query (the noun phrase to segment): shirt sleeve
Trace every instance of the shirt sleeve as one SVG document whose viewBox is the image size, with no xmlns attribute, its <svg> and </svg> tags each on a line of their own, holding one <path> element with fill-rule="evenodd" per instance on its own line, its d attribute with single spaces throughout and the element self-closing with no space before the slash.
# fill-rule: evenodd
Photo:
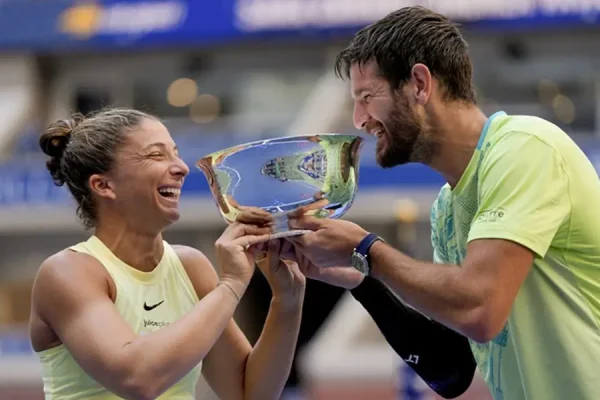
<svg viewBox="0 0 600 400">
<path fill-rule="evenodd" d="M 479 205 L 469 233 L 469 241 L 477 239 L 505 239 L 518 243 L 534 252 L 539 257 L 544 257 L 561 225 L 570 214 L 571 207 L 569 193 L 569 177 L 564 167 L 564 162 L 557 150 L 534 135 L 518 132 L 509 132 L 485 153 L 479 171 L 478 191 Z"/>
<path fill-rule="evenodd" d="M 460 334 L 432 320 L 415 310 L 403 304 L 387 286 L 372 277 L 365 277 L 364 281 L 357 287 L 350 291 L 356 300 L 360 302 L 371 317 L 388 343 L 410 368 L 432 389 L 443 398 L 449 399 L 458 397 L 470 387 L 474 376 L 476 365 L 469 340 Z"/>
</svg>

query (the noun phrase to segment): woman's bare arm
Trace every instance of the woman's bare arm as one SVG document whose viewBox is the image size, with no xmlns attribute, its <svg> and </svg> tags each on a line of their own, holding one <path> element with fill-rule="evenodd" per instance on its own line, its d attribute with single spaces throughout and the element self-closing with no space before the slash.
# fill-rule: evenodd
<svg viewBox="0 0 600 400">
<path fill-rule="evenodd" d="M 132 330 L 121 316 L 110 298 L 106 278 L 101 267 L 95 259 L 87 255 L 66 250 L 50 258 L 43 263 L 33 288 L 33 302 L 39 315 L 53 330 L 87 374 L 111 391 L 122 397 L 130 399 L 154 399 L 178 381 L 200 362 L 209 352 L 230 322 L 238 302 L 237 298 L 228 287 L 221 285 L 215 286 L 187 315 L 170 325 L 150 334 L 139 336 Z"/>
<path fill-rule="evenodd" d="M 233 319 L 232 319 L 203 362 L 203 375 L 215 393 L 223 400 L 254 399 L 264 400 L 279 399 L 289 375 L 295 350 L 302 309 L 302 302 L 294 302 L 290 305 L 273 299 L 261 336 L 254 349 Z M 209 260 L 198 250 L 183 246 L 177 246 L 176 250 L 200 298 L 211 291 L 217 283 L 217 275 Z"/>
</svg>

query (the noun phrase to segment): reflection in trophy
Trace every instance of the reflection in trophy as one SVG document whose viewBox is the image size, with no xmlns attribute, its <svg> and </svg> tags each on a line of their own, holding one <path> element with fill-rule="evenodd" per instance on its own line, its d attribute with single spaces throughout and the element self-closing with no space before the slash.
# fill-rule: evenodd
<svg viewBox="0 0 600 400">
<path fill-rule="evenodd" d="M 291 231 L 288 227 L 288 213 L 301 209 L 303 213 L 321 218 L 338 218 L 345 214 L 352 204 L 356 193 L 358 180 L 359 154 L 363 139 L 357 136 L 334 134 L 322 134 L 313 136 L 298 136 L 259 141 L 237 146 L 211 154 L 197 161 L 197 166 L 203 171 L 220 212 L 228 224 L 234 221 L 243 206 L 259 207 L 272 213 L 276 221 L 275 236 L 279 237 L 304 233 L 301 231 Z"/>
</svg>

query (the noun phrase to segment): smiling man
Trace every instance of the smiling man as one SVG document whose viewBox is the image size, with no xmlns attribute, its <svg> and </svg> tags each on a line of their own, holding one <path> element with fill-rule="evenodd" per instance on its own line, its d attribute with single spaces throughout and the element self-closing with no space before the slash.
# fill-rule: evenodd
<svg viewBox="0 0 600 400">
<path fill-rule="evenodd" d="M 352 292 L 374 279 L 383 282 L 412 307 L 434 320 L 470 339 L 470 349 L 495 400 L 544 399 L 596 399 L 600 390 L 600 327 L 600 181 L 591 163 L 567 134 L 550 122 L 534 117 L 496 113 L 488 118 L 477 106 L 472 84 L 472 68 L 465 41 L 454 24 L 443 16 L 421 7 L 406 7 L 361 30 L 337 58 L 336 69 L 340 76 L 350 78 L 354 107 L 354 124 L 377 138 L 376 158 L 384 169 L 414 161 L 432 167 L 447 180 L 433 206 L 431 216 L 434 263 L 418 261 L 392 248 L 374 235 L 347 221 L 317 219 L 299 215 L 291 221 L 292 228 L 314 231 L 294 240 L 297 251 L 309 260 L 302 266 L 309 276 L 348 288 L 348 269 L 338 267 L 351 265 L 369 277 Z M 380 319 L 396 319 L 397 312 L 387 306 L 385 311 L 372 304 L 366 308 Z M 414 325 L 405 324 L 397 329 L 414 330 Z"/>
</svg>

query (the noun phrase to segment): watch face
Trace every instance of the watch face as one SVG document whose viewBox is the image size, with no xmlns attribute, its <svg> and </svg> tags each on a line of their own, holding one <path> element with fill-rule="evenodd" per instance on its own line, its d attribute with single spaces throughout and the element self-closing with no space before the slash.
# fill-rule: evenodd
<svg viewBox="0 0 600 400">
<path fill-rule="evenodd" d="M 352 257 L 352 266 L 356 269 L 364 274 L 366 274 L 368 269 L 366 257 L 358 253 L 354 253 Z"/>
</svg>

